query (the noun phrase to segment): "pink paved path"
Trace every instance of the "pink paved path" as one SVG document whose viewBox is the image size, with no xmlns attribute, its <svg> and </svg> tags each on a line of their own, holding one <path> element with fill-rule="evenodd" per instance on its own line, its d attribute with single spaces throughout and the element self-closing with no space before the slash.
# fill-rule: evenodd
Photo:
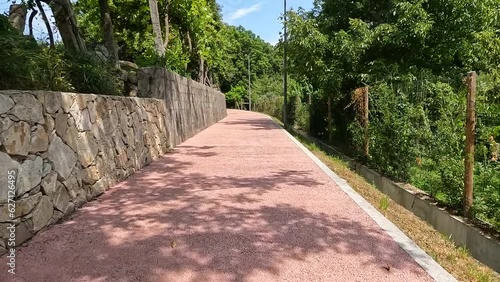
<svg viewBox="0 0 500 282">
<path fill-rule="evenodd" d="M 137 173 L 79 211 L 70 219 L 39 234 L 18 252 L 16 280 L 6 273 L 6 263 L 0 263 L 0 281 L 199 281 L 430 281 L 430 277 L 308 157 L 267 117 L 259 114 L 230 110 L 228 117 L 179 146 L 175 151 Z"/>
</svg>

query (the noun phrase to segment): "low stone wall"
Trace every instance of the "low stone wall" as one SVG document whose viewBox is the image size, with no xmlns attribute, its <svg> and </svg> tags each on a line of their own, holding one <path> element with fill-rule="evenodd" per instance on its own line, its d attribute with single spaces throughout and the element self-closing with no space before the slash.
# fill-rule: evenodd
<svg viewBox="0 0 500 282">
<path fill-rule="evenodd" d="M 173 147 L 198 133 L 204 129 L 227 116 L 226 107 L 225 95 L 217 90 L 181 76 L 166 69 L 157 67 L 141 68 L 137 73 L 138 89 L 138 96 L 141 97 L 163 99 L 166 103 L 168 127 L 170 137 L 169 144 Z"/>
<path fill-rule="evenodd" d="M 173 147 L 227 116 L 224 94 L 161 68 L 145 68 L 137 71 L 137 81 L 133 74 L 129 82 L 138 84 L 140 96 L 150 98 L 122 97 L 42 91 L 0 91 L 0 255 L 4 254 L 9 241 L 9 227 L 13 222 L 16 226 L 15 246 L 22 244 L 40 230 L 54 223 L 114 185 L 161 156 Z M 16 175 L 15 194 L 10 194 L 9 177 L 12 170 Z M 15 211 L 9 207 L 9 200 L 15 200 Z"/>
<path fill-rule="evenodd" d="M 43 228 L 54 223 L 103 192 L 110 187 L 161 156 L 168 150 L 170 139 L 165 101 L 156 99 L 147 99 L 40 91 L 0 91 L 0 255 L 6 252 L 6 246 L 9 238 L 8 225 L 13 222 L 16 226 L 16 245 L 21 244 Z M 15 170 L 17 178 L 15 193 L 16 212 L 9 211 L 8 201 L 12 194 L 8 193 L 8 170 Z"/>
</svg>

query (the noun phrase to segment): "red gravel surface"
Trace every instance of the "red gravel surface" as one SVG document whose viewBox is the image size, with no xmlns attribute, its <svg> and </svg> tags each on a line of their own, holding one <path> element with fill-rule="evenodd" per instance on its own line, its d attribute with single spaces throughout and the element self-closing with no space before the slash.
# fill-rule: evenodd
<svg viewBox="0 0 500 282">
<path fill-rule="evenodd" d="M 25 246 L 18 249 L 16 275 L 8 275 L 6 263 L 0 263 L 0 281 L 211 281 L 430 281 L 431 277 L 366 214 L 299 148 L 268 117 L 261 114 L 230 110 L 228 117 L 179 146 L 175 150 L 111 189 L 97 200 L 86 205 L 71 218 L 39 234 Z"/>
</svg>

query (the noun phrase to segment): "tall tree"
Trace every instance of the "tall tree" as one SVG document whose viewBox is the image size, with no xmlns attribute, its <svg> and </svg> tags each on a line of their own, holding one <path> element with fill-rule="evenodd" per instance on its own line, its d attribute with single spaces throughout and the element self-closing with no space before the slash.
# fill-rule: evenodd
<svg viewBox="0 0 500 282">
<path fill-rule="evenodd" d="M 70 0 L 60 0 L 56 1 L 48 0 L 40 0 L 46 3 L 51 7 L 55 20 L 63 42 L 65 47 L 70 50 L 84 52 L 87 51 L 85 41 L 82 35 L 79 30 L 76 18 Z"/>
<path fill-rule="evenodd" d="M 165 48 L 163 40 L 161 28 L 160 17 L 158 9 L 158 1 L 156 0 L 148 0 L 150 11 L 151 21 L 153 29 L 155 46 L 157 52 L 160 57 L 164 57 L 165 55 Z"/>
<path fill-rule="evenodd" d="M 280 71 L 280 57 L 272 46 L 244 28 L 230 26 L 223 23 L 220 9 L 215 0 L 206 0 L 130 1 L 117 0 L 109 3 L 110 14 L 113 15 L 113 28 L 121 59 L 133 61 L 142 66 L 158 65 L 168 68 L 205 84 L 218 86 L 224 91 L 228 91 L 242 80 L 247 81 L 247 56 L 251 49 L 252 80 L 264 74 L 271 75 Z M 77 0 L 76 5 L 78 19 L 81 24 L 86 39 L 93 43 L 102 42 L 102 27 L 98 25 L 100 14 L 98 0 Z M 164 60 L 158 60 L 159 55 L 163 54 L 164 49 Z"/>
<path fill-rule="evenodd" d="M 114 37 L 112 20 L 111 19 L 109 7 L 108 0 L 99 0 L 100 13 L 101 17 L 101 23 L 104 41 L 104 44 L 109 54 L 108 58 L 111 63 L 116 64 L 118 63 L 118 52 L 116 44 Z"/>
</svg>

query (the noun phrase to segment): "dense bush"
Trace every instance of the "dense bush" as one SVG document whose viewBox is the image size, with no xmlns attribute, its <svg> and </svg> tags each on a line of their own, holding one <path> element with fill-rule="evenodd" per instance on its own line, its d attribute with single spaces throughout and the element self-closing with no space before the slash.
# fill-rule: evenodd
<svg viewBox="0 0 500 282">
<path fill-rule="evenodd" d="M 299 99 L 299 103 L 296 103 L 296 107 L 295 124 L 299 129 L 306 131 L 306 132 L 310 130 L 310 104 L 301 102 Z"/>
<path fill-rule="evenodd" d="M 281 120 L 283 119 L 283 106 L 284 102 L 283 91 L 283 83 L 280 76 L 262 76 L 252 83 L 252 92 L 253 110 L 267 114 Z M 295 126 L 308 131 L 310 121 L 309 114 L 309 106 L 306 98 L 310 92 L 307 87 L 293 79 L 289 79 L 287 102 L 287 121 L 289 125 Z"/>
<path fill-rule="evenodd" d="M 281 120 L 283 117 L 283 103 L 284 101 L 283 96 L 278 95 L 276 96 L 267 96 L 259 97 L 259 99 L 255 101 L 253 106 L 253 110 L 259 112 L 264 113 L 271 116 Z"/>
<path fill-rule="evenodd" d="M 230 91 L 226 93 L 226 103 L 228 108 L 240 108 L 242 104 L 244 101 L 245 96 L 247 96 L 247 91 L 245 87 L 240 85 L 239 85 L 232 87 Z"/>
<path fill-rule="evenodd" d="M 121 91 L 120 79 L 118 70 L 111 65 L 105 63 L 92 54 L 80 53 L 72 54 L 74 53 L 65 52 L 64 57 L 67 64 L 66 70 L 68 79 L 75 91 L 81 93 L 90 93 L 112 95 L 119 95 Z"/>
<path fill-rule="evenodd" d="M 68 91 L 87 93 L 106 94 L 115 95 L 121 93 L 115 70 L 92 55 L 88 54 L 72 54 L 65 51 L 61 48 L 52 49 L 45 45 L 37 42 L 32 38 L 20 34 L 12 29 L 6 17 L 0 14 L 0 89 L 8 89 Z"/>
<path fill-rule="evenodd" d="M 464 166 L 466 88 L 459 83 L 437 77 L 431 78 L 427 77 L 420 80 L 412 81 L 404 80 L 383 82 L 370 87 L 370 152 L 368 164 L 389 176 L 403 181 L 407 181 L 428 192 L 434 197 L 453 208 L 460 209 L 462 202 Z M 474 194 L 475 200 L 474 211 L 477 217 L 500 227 L 500 166 L 496 157 L 497 143 L 500 123 L 498 119 L 498 99 L 500 92 L 496 86 L 488 87 L 492 81 L 489 74 L 479 75 L 478 82 L 480 86 L 477 93 L 478 117 L 476 145 L 475 188 Z M 364 131 L 358 123 L 353 121 L 350 126 L 353 142 L 353 147 L 359 157 L 363 156 Z"/>
<path fill-rule="evenodd" d="M 500 193 L 499 189 L 500 185 L 500 162 L 494 163 L 480 163 L 476 164 L 475 173 L 475 200 L 474 211 L 477 217 L 483 220 L 490 222 L 499 229 L 500 227 Z"/>
<path fill-rule="evenodd" d="M 500 229 L 500 194 L 498 156 L 500 137 L 500 37 L 498 31 L 500 27 L 500 1 L 452 1 L 366 0 L 362 1 L 315 1 L 311 12 L 300 9 L 288 13 L 289 40 L 288 47 L 290 74 L 310 82 L 319 96 L 313 97 L 310 109 L 310 132 L 341 147 L 390 177 L 404 181 L 409 181 L 460 212 L 463 196 L 466 90 L 461 78 L 470 70 L 478 71 L 476 156 L 473 212 L 477 217 L 494 224 Z M 353 90 L 369 85 L 369 131 L 370 151 L 367 157 L 364 152 L 365 131 L 361 124 L 361 113 L 351 99 Z M 331 102 L 329 112 L 327 100 Z"/>
<path fill-rule="evenodd" d="M 7 17 L 0 14 L 0 89 L 15 89 L 70 90 L 71 87 L 67 79 L 65 71 L 65 63 L 61 55 L 57 52 L 44 47 L 37 44 L 35 40 L 29 37 L 21 35 L 12 29 Z"/>
</svg>

